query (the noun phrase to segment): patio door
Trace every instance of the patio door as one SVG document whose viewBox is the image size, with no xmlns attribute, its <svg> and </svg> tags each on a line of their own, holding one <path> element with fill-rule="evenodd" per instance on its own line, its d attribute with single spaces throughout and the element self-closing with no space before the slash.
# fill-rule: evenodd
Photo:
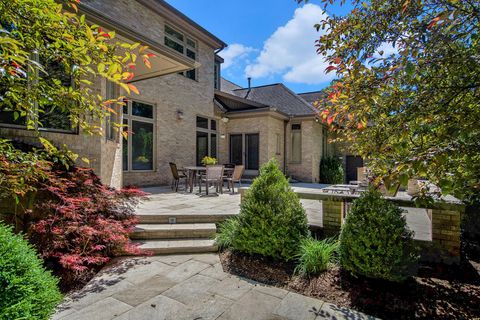
<svg viewBox="0 0 480 320">
<path fill-rule="evenodd" d="M 259 134 L 230 134 L 230 162 L 237 165 L 245 165 L 245 169 L 247 174 L 255 175 L 258 174 L 259 164 Z"/>
</svg>

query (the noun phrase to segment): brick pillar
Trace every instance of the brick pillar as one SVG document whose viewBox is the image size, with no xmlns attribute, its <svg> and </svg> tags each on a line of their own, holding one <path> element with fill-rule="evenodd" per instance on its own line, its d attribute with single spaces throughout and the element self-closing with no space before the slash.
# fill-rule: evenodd
<svg viewBox="0 0 480 320">
<path fill-rule="evenodd" d="M 322 200 L 323 222 L 323 227 L 325 235 L 329 236 L 338 235 L 340 231 L 343 217 L 344 205 L 342 200 Z"/>
<path fill-rule="evenodd" d="M 460 259 L 461 237 L 461 225 L 462 211 L 460 206 L 458 210 L 450 209 L 443 209 L 437 208 L 431 210 L 432 226 L 432 240 L 433 246 L 438 252 L 438 256 L 441 261 L 449 263 L 457 263 Z"/>
</svg>

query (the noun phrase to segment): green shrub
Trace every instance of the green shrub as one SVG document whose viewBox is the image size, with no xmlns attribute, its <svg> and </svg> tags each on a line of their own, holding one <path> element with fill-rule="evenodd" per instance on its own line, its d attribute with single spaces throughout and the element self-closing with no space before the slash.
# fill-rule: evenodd
<svg viewBox="0 0 480 320">
<path fill-rule="evenodd" d="M 228 249 L 232 247 L 233 240 L 238 229 L 239 223 L 238 219 L 235 217 L 227 220 L 220 224 L 218 233 L 216 234 L 215 241 L 216 245 L 221 249 Z"/>
<path fill-rule="evenodd" d="M 343 165 L 340 159 L 336 157 L 323 157 L 320 164 L 320 182 L 327 184 L 340 184 L 344 182 L 344 172 Z"/>
<path fill-rule="evenodd" d="M 0 319 L 4 320 L 19 319 L 48 319 L 54 309 L 61 299 L 61 295 L 57 287 L 58 280 L 42 267 L 42 261 L 38 258 L 34 249 L 19 235 L 14 235 L 11 228 L 0 223 Z"/>
<path fill-rule="evenodd" d="M 402 215 L 402 210 L 393 203 L 382 198 L 379 192 L 372 189 L 365 193 L 358 199 L 354 201 L 341 232 L 339 253 L 342 267 L 356 275 L 393 281 L 403 281 L 414 272 L 415 263 L 418 257 L 412 237 L 414 233 L 408 230 L 405 219 Z"/>
<path fill-rule="evenodd" d="M 315 275 L 325 271 L 335 263 L 336 259 L 336 253 L 339 246 L 339 242 L 332 238 L 322 240 L 318 240 L 308 237 L 301 242 L 299 253 L 297 254 L 298 264 L 295 269 L 295 273 L 304 276 Z"/>
<path fill-rule="evenodd" d="M 275 160 L 271 160 L 261 168 L 259 177 L 255 179 L 250 188 L 246 193 L 240 209 L 238 228 L 232 242 L 233 249 L 250 254 L 257 254 L 278 259 L 289 260 L 293 258 L 297 252 L 301 241 L 308 233 L 307 220 L 305 212 L 297 196 L 291 189 L 287 180 Z"/>
</svg>

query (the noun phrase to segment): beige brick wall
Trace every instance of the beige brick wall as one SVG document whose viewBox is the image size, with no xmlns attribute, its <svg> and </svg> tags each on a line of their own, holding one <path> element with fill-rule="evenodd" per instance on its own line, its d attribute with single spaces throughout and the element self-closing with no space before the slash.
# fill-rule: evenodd
<svg viewBox="0 0 480 320">
<path fill-rule="evenodd" d="M 196 164 L 196 115 L 202 116 L 221 120 L 214 113 L 214 106 L 213 102 L 214 94 L 213 80 L 214 76 L 214 50 L 208 46 L 199 42 L 199 61 L 202 65 L 198 70 L 198 81 L 192 80 L 178 74 L 169 75 L 135 83 L 141 94 L 140 96 L 132 96 L 131 98 L 155 104 L 155 138 L 155 153 L 156 157 L 153 172 L 123 172 L 124 184 L 130 184 L 143 186 L 150 185 L 166 184 L 170 183 L 171 177 L 169 162 L 175 162 L 180 167 Z M 177 111 L 183 112 L 183 119 L 177 119 Z"/>
<path fill-rule="evenodd" d="M 298 121 L 294 119 L 287 125 L 287 159 L 288 163 L 287 168 L 287 173 L 295 179 L 306 182 L 318 182 L 319 178 L 319 166 L 322 153 L 322 124 L 318 123 L 312 119 Z M 302 153 L 301 163 L 291 163 L 291 125 L 301 123 L 302 133 L 301 131 Z"/>
<path fill-rule="evenodd" d="M 44 131 L 40 132 L 40 136 L 44 137 L 53 143 L 56 147 L 61 148 L 64 144 L 72 151 L 80 156 L 77 162 L 80 166 L 93 168 L 97 175 L 101 178 L 102 182 L 113 187 L 119 188 L 122 184 L 121 170 L 117 170 L 121 165 L 121 144 L 116 142 L 106 141 L 105 137 L 97 135 L 90 135 L 82 134 L 81 129 L 79 134 L 69 134 Z M 38 144 L 38 140 L 36 136 L 36 132 L 29 130 L 6 128 L 0 128 L 0 136 L 29 143 Z M 98 78 L 92 86 L 93 90 L 92 94 L 99 94 L 105 97 L 105 82 Z M 81 160 L 83 157 L 88 158 L 90 162 L 89 165 Z M 92 123 L 96 122 L 92 120 Z"/>
</svg>

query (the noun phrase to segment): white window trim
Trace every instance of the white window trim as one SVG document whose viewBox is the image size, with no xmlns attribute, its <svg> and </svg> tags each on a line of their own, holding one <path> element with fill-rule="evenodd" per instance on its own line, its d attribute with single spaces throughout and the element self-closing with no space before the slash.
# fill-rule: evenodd
<svg viewBox="0 0 480 320">
<path fill-rule="evenodd" d="M 142 122 L 149 123 L 153 124 L 153 146 L 152 169 L 148 170 L 133 170 L 132 167 L 133 162 L 132 159 L 132 140 L 130 134 L 127 140 L 127 170 L 123 170 L 123 162 L 122 165 L 122 171 L 128 173 L 135 173 L 156 172 L 156 159 L 157 155 L 156 150 L 156 108 L 156 104 L 138 99 L 127 98 L 128 115 L 123 113 L 123 108 L 121 109 L 122 119 L 122 125 L 124 120 L 127 120 L 128 130 L 132 129 L 132 121 Z M 132 102 L 134 101 L 150 105 L 153 107 L 153 118 L 147 118 L 135 116 L 132 115 Z M 122 154 L 122 162 L 123 160 L 123 152 Z M 123 143 L 125 142 L 124 138 L 122 142 Z M 123 151 L 123 144 L 122 146 L 122 153 Z"/>
</svg>

